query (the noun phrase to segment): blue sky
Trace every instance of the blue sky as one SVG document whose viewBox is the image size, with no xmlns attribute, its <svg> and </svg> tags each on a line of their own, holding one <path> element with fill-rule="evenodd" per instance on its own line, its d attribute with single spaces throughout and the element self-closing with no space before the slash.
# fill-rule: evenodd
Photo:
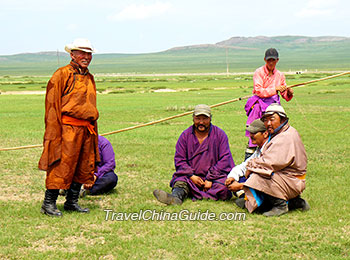
<svg viewBox="0 0 350 260">
<path fill-rule="evenodd" d="M 198 44 L 215 43 L 236 36 L 268 36 L 291 35 L 318 36 L 350 36 L 350 1 L 340 0 L 273 0 L 269 1 L 257 0 L 143 0 L 48 0 L 0 0 L 0 24 L 1 34 L 0 55 L 4 55 L 31 52 L 64 50 L 65 44 L 70 43 L 76 38 L 88 38 L 100 53 L 142 53 L 162 51 L 174 47 Z"/>
</svg>

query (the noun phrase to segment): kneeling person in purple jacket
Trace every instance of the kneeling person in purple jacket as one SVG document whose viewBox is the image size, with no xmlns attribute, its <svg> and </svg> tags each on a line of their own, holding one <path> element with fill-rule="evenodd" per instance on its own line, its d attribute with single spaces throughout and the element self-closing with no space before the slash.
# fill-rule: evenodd
<svg viewBox="0 0 350 260">
<path fill-rule="evenodd" d="M 95 183 L 90 185 L 85 184 L 83 189 L 86 189 L 81 192 L 81 196 L 84 196 L 86 194 L 92 195 L 96 195 L 106 193 L 112 190 L 117 184 L 118 180 L 118 176 L 114 172 L 116 166 L 115 161 L 115 156 L 112 145 L 106 138 L 102 136 L 98 136 L 98 145 L 100 157 L 101 160 L 97 167 L 97 172 L 94 173 Z"/>
<path fill-rule="evenodd" d="M 168 205 L 175 204 L 180 205 L 187 196 L 193 200 L 200 199 L 226 200 L 232 198 L 232 192 L 224 185 L 228 174 L 234 165 L 234 163 L 229 146 L 228 138 L 224 131 L 218 127 L 211 124 L 212 117 L 210 107 L 206 105 L 202 104 L 195 107 L 193 115 L 193 124 L 181 134 L 176 145 L 175 159 L 174 157 L 176 171 L 173 175 L 170 185 L 172 188 L 172 193 L 170 194 L 162 190 L 155 189 L 153 193 L 157 200 Z"/>
</svg>

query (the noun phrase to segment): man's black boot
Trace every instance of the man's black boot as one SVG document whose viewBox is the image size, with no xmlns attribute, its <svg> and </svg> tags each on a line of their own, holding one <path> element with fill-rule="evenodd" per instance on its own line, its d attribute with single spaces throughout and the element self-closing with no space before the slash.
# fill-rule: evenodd
<svg viewBox="0 0 350 260">
<path fill-rule="evenodd" d="M 184 188 L 175 187 L 172 191 L 172 194 L 170 194 L 162 190 L 159 190 L 157 189 L 153 191 L 153 195 L 157 198 L 156 199 L 162 203 L 169 205 L 180 205 L 182 204 L 184 199 L 186 198 L 187 194 Z"/>
<path fill-rule="evenodd" d="M 76 211 L 82 213 L 89 213 L 89 209 L 87 208 L 82 208 L 78 205 L 78 201 L 81 187 L 82 184 L 74 182 L 72 182 L 72 183 L 69 190 L 68 190 L 66 198 L 66 202 L 64 204 L 64 209 L 68 211 Z"/>
<path fill-rule="evenodd" d="M 299 194 L 298 196 L 294 198 L 289 200 L 288 205 L 288 209 L 291 210 L 300 209 L 302 211 L 306 211 L 310 209 L 310 207 L 306 200 L 302 199 Z"/>
<path fill-rule="evenodd" d="M 49 216 L 60 217 L 62 217 L 62 213 L 58 210 L 56 206 L 56 202 L 59 192 L 59 190 L 57 189 L 47 189 L 45 192 L 45 196 L 41 209 L 41 213 L 45 214 Z"/>
<path fill-rule="evenodd" d="M 268 211 L 263 213 L 264 216 L 269 217 L 275 216 L 279 216 L 288 212 L 288 206 L 286 201 L 285 200 L 270 196 L 265 194 L 266 197 L 269 201 L 272 206 L 272 209 Z"/>
<path fill-rule="evenodd" d="M 172 190 L 172 194 L 173 196 L 179 198 L 177 199 L 181 200 L 181 205 L 182 203 L 187 196 L 188 195 L 187 191 L 183 188 L 179 187 L 174 187 Z"/>
</svg>

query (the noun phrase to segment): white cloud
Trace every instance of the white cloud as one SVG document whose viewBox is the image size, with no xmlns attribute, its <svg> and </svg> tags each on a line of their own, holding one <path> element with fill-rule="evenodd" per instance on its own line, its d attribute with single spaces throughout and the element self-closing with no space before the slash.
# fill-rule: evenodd
<svg viewBox="0 0 350 260">
<path fill-rule="evenodd" d="M 323 16 L 328 16 L 333 14 L 334 12 L 333 6 L 337 3 L 337 0 L 330 1 L 328 0 L 309 0 L 302 9 L 298 12 L 296 14 L 297 17 L 306 18 L 310 17 Z"/>
<path fill-rule="evenodd" d="M 332 10 L 318 9 L 308 9 L 304 8 L 299 12 L 297 14 L 298 17 L 308 17 L 323 16 L 327 16 L 331 14 L 332 12 Z"/>
<path fill-rule="evenodd" d="M 124 21 L 127 20 L 139 20 L 146 19 L 151 17 L 158 16 L 167 12 L 172 6 L 170 3 L 166 3 L 158 2 L 156 3 L 151 5 L 135 4 L 130 5 L 124 8 L 123 10 L 116 14 L 109 17 L 110 20 Z"/>
<path fill-rule="evenodd" d="M 72 31 L 73 32 L 78 30 L 79 26 L 76 24 L 68 24 L 70 25 L 66 25 L 68 26 L 66 27 L 68 31 Z"/>
</svg>

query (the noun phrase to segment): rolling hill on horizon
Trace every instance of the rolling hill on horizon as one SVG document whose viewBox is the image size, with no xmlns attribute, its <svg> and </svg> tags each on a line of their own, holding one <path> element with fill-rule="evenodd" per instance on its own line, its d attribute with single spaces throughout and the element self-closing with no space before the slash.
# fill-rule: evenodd
<svg viewBox="0 0 350 260">
<path fill-rule="evenodd" d="M 258 36 L 256 37 L 235 37 L 213 44 L 192 45 L 172 48 L 165 51 L 152 53 L 131 54 L 113 53 L 95 54 L 92 62 L 89 68 L 92 73 L 173 73 L 226 72 L 227 64 L 230 72 L 244 72 L 253 71 L 264 63 L 263 58 L 265 49 L 273 47 L 280 51 L 280 60 L 278 66 L 281 71 L 296 70 L 350 70 L 350 37 L 328 36 L 315 37 L 299 36 L 278 36 L 272 37 Z M 25 53 L 12 55 L 0 55 L 0 76 L 9 75 L 50 75 L 59 67 L 68 63 L 70 59 L 68 53 L 54 52 Z"/>
</svg>

